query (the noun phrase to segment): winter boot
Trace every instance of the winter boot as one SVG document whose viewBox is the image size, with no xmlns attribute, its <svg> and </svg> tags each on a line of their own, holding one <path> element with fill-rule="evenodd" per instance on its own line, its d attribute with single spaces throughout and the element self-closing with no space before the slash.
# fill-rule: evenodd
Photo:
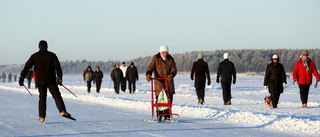
<svg viewBox="0 0 320 137">
<path fill-rule="evenodd" d="M 229 105 L 231 105 L 231 100 L 230 100 L 226 103 Z"/>
<path fill-rule="evenodd" d="M 40 117 L 39 120 L 42 124 L 43 123 L 45 119 L 45 118 Z"/>
</svg>

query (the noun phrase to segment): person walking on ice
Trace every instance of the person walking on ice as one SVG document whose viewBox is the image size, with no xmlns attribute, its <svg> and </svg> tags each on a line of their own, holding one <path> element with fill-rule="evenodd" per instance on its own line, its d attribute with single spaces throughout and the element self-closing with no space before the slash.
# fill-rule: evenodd
<svg viewBox="0 0 320 137">
<path fill-rule="evenodd" d="M 49 87 L 49 90 L 54 100 L 59 111 L 62 116 L 70 119 L 75 120 L 67 111 L 63 100 L 60 92 L 59 91 L 58 85 L 62 85 L 62 77 L 63 75 L 59 60 L 55 54 L 47 50 L 48 46 L 46 41 L 42 40 L 39 43 L 39 51 L 35 53 L 29 58 L 20 74 L 19 83 L 20 86 L 24 86 L 24 80 L 30 68 L 34 67 L 36 72 L 36 78 L 37 76 L 36 83 L 38 88 L 39 94 L 39 120 L 40 122 L 44 122 L 46 115 L 46 108 L 47 90 Z"/>
</svg>

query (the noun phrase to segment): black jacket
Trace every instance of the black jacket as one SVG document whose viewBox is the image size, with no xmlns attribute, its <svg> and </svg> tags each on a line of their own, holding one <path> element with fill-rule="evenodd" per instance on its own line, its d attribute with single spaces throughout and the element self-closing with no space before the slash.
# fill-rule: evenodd
<svg viewBox="0 0 320 137">
<path fill-rule="evenodd" d="M 132 82 L 137 80 L 138 82 L 138 72 L 136 67 L 134 65 L 132 69 L 130 65 L 129 67 L 127 67 L 126 73 L 126 77 L 128 80 L 128 81 Z"/>
<path fill-rule="evenodd" d="M 92 81 L 94 76 L 93 75 L 94 71 L 93 73 L 91 66 L 86 67 L 88 68 L 83 72 L 83 77 L 85 81 L 90 82 Z M 90 67 L 90 71 L 88 70 Z"/>
<path fill-rule="evenodd" d="M 195 72 L 195 81 L 200 81 L 204 82 L 206 81 L 206 77 L 207 77 L 209 82 L 210 80 L 210 75 L 208 67 L 208 64 L 207 63 L 202 60 L 204 59 L 198 59 L 198 61 L 194 62 L 192 67 L 191 74 L 191 79 L 193 79 L 194 78 L 194 74 Z"/>
<path fill-rule="evenodd" d="M 31 70 L 30 69 L 27 73 L 26 78 L 29 80 L 31 80 L 33 76 L 33 71 Z"/>
<path fill-rule="evenodd" d="M 264 86 L 268 86 L 269 92 L 270 94 L 274 94 L 283 93 L 283 83 L 286 83 L 286 76 L 284 68 L 282 64 L 278 62 L 276 63 L 273 62 L 269 64 L 268 63 L 267 68 L 265 74 L 264 82 Z"/>
<path fill-rule="evenodd" d="M 221 81 L 224 82 L 230 82 L 232 81 L 232 77 L 230 76 L 233 76 L 233 80 L 237 79 L 236 78 L 236 70 L 233 63 L 231 62 L 227 59 L 225 59 L 225 60 L 219 63 L 219 66 L 217 72 L 217 78 L 218 80 L 221 75 Z"/>
<path fill-rule="evenodd" d="M 103 77 L 103 72 L 99 70 L 100 71 L 95 71 L 93 75 L 93 78 L 95 82 L 101 82 Z"/>
<path fill-rule="evenodd" d="M 37 84 L 40 82 L 55 82 L 56 80 L 56 74 L 58 77 L 62 77 L 62 71 L 59 60 L 55 54 L 47 50 L 47 46 L 42 46 L 39 51 L 33 54 L 26 63 L 20 75 L 23 78 L 25 78 L 30 68 L 34 65 L 34 70 L 36 73 L 36 78 Z"/>
</svg>

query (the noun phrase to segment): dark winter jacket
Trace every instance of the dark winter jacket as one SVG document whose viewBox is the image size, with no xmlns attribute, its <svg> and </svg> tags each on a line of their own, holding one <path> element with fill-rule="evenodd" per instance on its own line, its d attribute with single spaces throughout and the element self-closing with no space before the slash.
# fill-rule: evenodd
<svg viewBox="0 0 320 137">
<path fill-rule="evenodd" d="M 123 80 L 123 75 L 122 71 L 118 68 L 116 68 L 112 70 L 111 75 L 112 80 L 117 82 L 121 82 L 122 78 Z"/>
<path fill-rule="evenodd" d="M 133 67 L 129 66 L 130 67 L 127 67 L 126 73 L 126 77 L 128 81 L 132 82 L 137 80 L 138 82 L 138 72 L 136 67 L 134 65 Z"/>
<path fill-rule="evenodd" d="M 95 71 L 93 77 L 94 81 L 97 82 L 101 82 L 103 77 L 103 72 L 99 70 L 100 71 Z"/>
<path fill-rule="evenodd" d="M 176 76 L 177 72 L 176 65 L 174 60 L 172 56 L 168 54 L 166 60 L 164 61 L 161 57 L 160 53 L 159 53 L 155 55 L 154 56 L 146 71 L 146 75 L 149 75 L 150 73 L 151 77 L 153 72 L 154 74 L 154 78 L 166 78 L 170 75 L 172 75 L 174 77 Z M 156 95 L 159 95 L 161 90 L 164 89 L 166 89 L 165 84 L 165 80 L 155 80 L 155 90 L 160 92 L 156 92 Z M 169 94 L 171 95 L 175 94 L 174 84 L 174 80 L 173 79 L 170 81 L 168 81 L 168 86 Z"/>
<path fill-rule="evenodd" d="M 209 82 L 210 80 L 210 75 L 208 67 L 208 64 L 207 63 L 202 60 L 204 59 L 198 59 L 198 61 L 194 62 L 192 67 L 191 74 L 191 79 L 193 79 L 194 78 L 194 74 L 195 72 L 195 81 L 199 81 L 204 82 L 206 81 L 206 77 L 207 77 Z"/>
<path fill-rule="evenodd" d="M 286 80 L 286 76 L 284 68 L 282 64 L 278 62 L 276 63 L 273 62 L 269 64 L 268 63 L 267 68 L 265 74 L 264 82 L 264 86 L 268 86 L 269 92 L 272 95 L 283 93 L 283 83 L 287 83 Z"/>
<path fill-rule="evenodd" d="M 31 70 L 29 70 L 26 77 L 28 80 L 31 80 L 33 76 L 33 71 Z"/>
<path fill-rule="evenodd" d="M 83 77 L 85 81 L 90 82 L 93 80 L 93 72 L 91 66 L 87 66 L 89 67 L 83 72 Z M 88 70 L 90 67 L 90 71 Z"/>
<path fill-rule="evenodd" d="M 308 64 L 309 68 L 309 72 L 307 74 L 306 68 L 303 64 L 303 62 L 300 58 L 300 60 L 296 62 L 293 72 L 293 80 L 296 80 L 298 85 L 304 84 L 309 85 L 313 84 L 312 83 L 312 75 L 313 73 L 317 80 L 318 81 L 320 81 L 320 78 L 314 63 L 309 59 Z"/>
<path fill-rule="evenodd" d="M 225 59 L 225 60 L 219 63 L 219 66 L 217 72 L 217 78 L 218 80 L 221 75 L 221 81 L 224 82 L 230 82 L 232 81 L 232 77 L 230 76 L 233 76 L 233 80 L 237 79 L 236 78 L 236 70 L 233 63 L 231 62 L 227 59 Z"/>
<path fill-rule="evenodd" d="M 59 60 L 55 54 L 47 50 L 47 44 L 40 45 L 41 43 L 38 45 L 40 46 L 40 50 L 32 55 L 26 63 L 25 66 L 20 74 L 22 78 L 25 78 L 30 68 L 34 65 L 34 70 L 36 73 L 36 78 L 37 76 L 36 82 L 37 84 L 41 84 L 45 82 L 54 83 L 55 83 L 56 79 L 56 75 L 62 78 L 63 75 Z"/>
</svg>

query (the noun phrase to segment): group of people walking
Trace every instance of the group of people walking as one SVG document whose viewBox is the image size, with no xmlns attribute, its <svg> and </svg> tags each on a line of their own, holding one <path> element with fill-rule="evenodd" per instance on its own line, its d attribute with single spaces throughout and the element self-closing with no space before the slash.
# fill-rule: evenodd
<svg viewBox="0 0 320 137">
<path fill-rule="evenodd" d="M 8 83 L 12 83 L 12 74 L 13 73 L 9 72 L 8 77 Z M 3 79 L 3 83 L 5 83 L 6 75 L 4 71 L 1 76 L 0 74 L 0 80 L 2 78 Z M 13 76 L 14 78 L 14 82 L 16 82 L 17 75 L 15 72 Z"/>
<path fill-rule="evenodd" d="M 47 88 L 49 90 L 61 115 L 67 118 L 75 120 L 67 111 L 63 100 L 59 91 L 58 85 L 62 85 L 62 77 L 63 75 L 59 60 L 55 54 L 47 50 L 48 46 L 47 42 L 42 39 L 39 43 L 39 51 L 33 54 L 26 63 L 25 66 L 21 72 L 19 80 L 19 85 L 24 87 L 24 80 L 30 72 L 32 67 L 35 67 L 36 75 L 35 84 L 39 92 L 39 121 L 44 122 L 46 115 L 46 106 Z M 168 80 L 162 80 L 154 79 L 155 83 L 155 90 L 156 100 L 158 100 L 159 93 L 168 86 L 167 92 L 171 105 L 173 101 L 173 96 L 175 93 L 174 82 L 174 78 L 177 74 L 177 70 L 174 58 L 170 55 L 168 46 L 160 46 L 159 52 L 153 58 L 146 70 L 146 79 L 149 83 L 152 78 L 165 78 Z M 309 57 L 309 53 L 306 50 L 302 52 L 301 57 L 296 63 L 293 72 L 293 80 L 298 83 L 300 91 L 300 96 L 303 108 L 307 108 L 307 103 L 310 85 L 312 84 L 312 74 L 316 77 L 317 81 L 320 81 L 320 77 L 314 64 Z M 264 84 L 265 88 L 268 88 L 271 95 L 272 104 L 273 108 L 277 108 L 279 97 L 286 85 L 286 76 L 283 65 L 279 61 L 279 55 L 275 54 L 271 58 L 271 62 L 267 67 L 265 75 Z M 229 59 L 229 53 L 224 53 L 222 62 L 220 62 L 217 71 L 216 83 L 221 83 L 224 105 L 231 105 L 231 83 L 236 84 L 236 70 L 233 63 Z M 126 88 L 126 80 L 129 84 L 129 92 L 134 93 L 136 89 L 135 82 L 138 81 L 138 72 L 132 61 L 129 67 L 125 67 L 125 63 L 122 63 L 121 69 L 117 63 L 111 73 L 111 77 L 114 83 L 114 88 L 116 93 L 119 94 L 120 86 L 121 84 L 121 90 L 125 92 Z M 195 86 L 198 98 L 198 102 L 201 106 L 204 102 L 205 92 L 205 84 L 210 85 L 211 83 L 209 68 L 208 64 L 203 59 L 203 54 L 199 53 L 197 61 L 193 63 L 190 78 L 195 81 L 194 87 Z M 103 74 L 98 65 L 94 73 L 89 65 L 83 73 L 83 77 L 87 84 L 88 89 L 87 90 L 89 94 L 92 80 L 97 86 L 96 90 L 99 94 L 103 75 Z M 169 114 L 169 109 L 161 111 L 157 111 L 158 121 L 163 119 L 158 115 L 162 114 Z M 170 115 L 161 115 L 164 116 L 164 121 L 170 119 Z M 6 77 L 3 72 L 2 78 Z M 208 80 L 206 84 L 206 79 Z"/>
</svg>

